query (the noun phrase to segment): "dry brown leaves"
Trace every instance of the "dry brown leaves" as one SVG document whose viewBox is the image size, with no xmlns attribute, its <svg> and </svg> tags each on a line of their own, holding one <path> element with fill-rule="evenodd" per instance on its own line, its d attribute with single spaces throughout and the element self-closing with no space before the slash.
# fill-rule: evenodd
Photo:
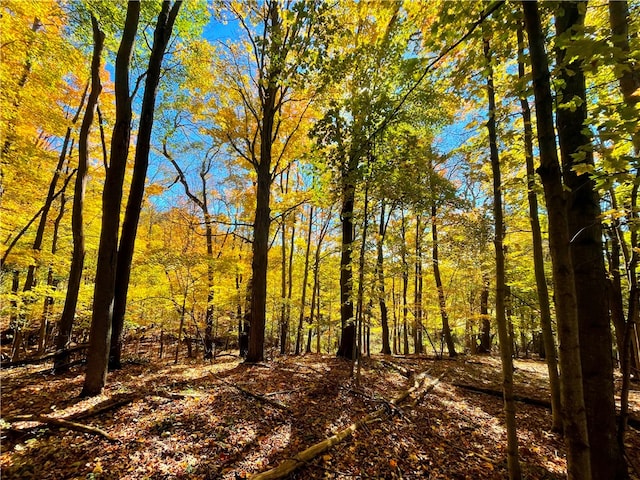
<svg viewBox="0 0 640 480">
<path fill-rule="evenodd" d="M 87 434 L 30 423 L 12 423 L 10 431 L 4 423 L 0 462 L 3 478 L 72 479 L 235 479 L 268 469 L 380 407 L 409 385 L 399 370 L 374 358 L 363 361 L 361 385 L 357 388 L 349 375 L 349 364 L 336 358 L 313 356 L 283 357 L 254 367 L 226 357 L 213 364 L 168 364 L 128 365 L 122 370 L 109 375 L 109 384 L 101 396 L 90 399 L 78 399 L 84 373 L 80 367 L 61 377 L 51 376 L 43 367 L 30 366 L 2 371 L 2 418 L 6 420 L 21 414 L 44 414 L 66 419 L 121 397 L 131 401 L 104 413 L 83 419 L 84 423 L 99 427 L 118 439 L 117 443 Z M 341 478 L 346 479 L 497 479 L 506 478 L 505 437 L 501 399 L 455 387 L 451 383 L 500 388 L 500 360 L 488 357 L 464 357 L 454 361 L 410 357 L 385 359 L 393 364 L 417 372 L 428 371 L 433 378 L 445 373 L 441 383 L 414 408 L 390 409 L 389 415 L 355 434 L 292 475 L 293 479 Z M 550 414 L 545 408 L 518 403 L 518 421 L 523 469 L 528 479 L 561 479 L 566 475 L 562 440 L 549 432 Z M 546 399 L 545 365 L 537 361 L 516 361 L 516 391 L 522 396 Z M 640 434 L 632 429 L 628 436 L 628 457 L 637 464 L 640 457 Z M 640 416 L 639 394 L 632 395 L 634 415 Z M 261 395 L 277 403 L 260 400 Z"/>
</svg>

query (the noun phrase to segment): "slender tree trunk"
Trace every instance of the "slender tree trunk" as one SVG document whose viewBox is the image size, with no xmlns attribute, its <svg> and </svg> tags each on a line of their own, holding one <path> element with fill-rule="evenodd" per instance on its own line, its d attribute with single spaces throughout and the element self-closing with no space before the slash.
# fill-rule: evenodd
<svg viewBox="0 0 640 480">
<path fill-rule="evenodd" d="M 320 282 L 318 277 L 315 283 L 315 289 L 317 293 L 316 296 L 316 307 L 317 317 L 316 321 L 317 325 L 316 342 L 316 352 L 319 356 L 321 353 L 321 335 L 322 331 L 321 324 L 322 316 L 321 312 L 320 287 Z"/>
<path fill-rule="evenodd" d="M 522 476 L 518 453 L 518 442 L 516 424 L 516 412 L 513 388 L 513 351 L 507 328 L 507 319 L 505 315 L 505 297 L 506 293 L 505 276 L 505 255 L 503 243 L 504 231 L 501 176 L 499 155 L 497 145 L 495 94 L 493 79 L 492 54 L 490 47 L 490 41 L 484 28 L 483 30 L 484 36 L 484 51 L 487 73 L 487 92 L 489 108 L 487 126 L 490 143 L 490 153 L 493 178 L 493 205 L 495 225 L 494 229 L 496 258 L 496 316 L 502 364 L 504 406 L 507 435 L 507 459 L 509 476 L 510 480 L 519 480 Z"/>
<path fill-rule="evenodd" d="M 302 286 L 298 327 L 295 348 L 295 355 L 299 355 L 301 352 L 301 348 L 303 324 L 305 312 L 306 294 L 308 279 L 310 257 L 311 245 L 311 240 L 314 217 L 313 219 L 314 211 L 313 205 L 309 207 L 309 219 L 307 237 L 306 242 L 305 261 Z M 313 302 L 312 305 L 312 310 L 313 308 Z"/>
<path fill-rule="evenodd" d="M 483 284 L 480 296 L 480 311 L 482 326 L 480 341 L 480 347 L 479 349 L 481 353 L 490 354 L 491 350 L 492 337 L 491 336 L 491 323 L 488 310 L 488 306 L 490 281 L 489 277 L 486 272 L 483 272 L 482 277 Z"/>
<path fill-rule="evenodd" d="M 81 396 L 94 396 L 100 393 L 106 382 L 111 335 L 111 328 L 114 304 L 118 237 L 123 186 L 130 141 L 132 111 L 129 87 L 129 69 L 140 13 L 140 2 L 129 2 L 127 6 L 127 13 L 122 38 L 116 59 L 115 74 L 116 118 L 111 142 L 110 163 L 107 171 L 103 193 L 102 221 L 97 263 L 90 337 L 90 345 L 87 357 L 87 367 L 84 384 Z"/>
<path fill-rule="evenodd" d="M 616 440 L 616 412 L 614 394 L 611 329 L 606 294 L 606 277 L 603 255 L 600 200 L 594 181 L 588 173 L 578 174 L 574 169 L 580 166 L 592 166 L 594 162 L 591 149 L 591 139 L 584 133 L 587 115 L 586 88 L 582 60 L 568 58 L 563 47 L 557 44 L 556 50 L 560 81 L 557 94 L 556 116 L 564 182 L 568 190 L 568 224 L 576 292 L 583 385 L 590 447 L 592 477 L 596 480 L 606 480 L 627 478 L 626 463 Z M 558 9 L 555 16 L 556 38 L 572 43 L 575 36 L 583 37 L 581 30 L 584 24 L 583 2 L 564 2 Z"/>
<path fill-rule="evenodd" d="M 422 273 L 422 237 L 423 231 L 422 222 L 422 218 L 419 213 L 416 217 L 415 259 L 414 272 L 414 302 L 415 308 L 414 337 L 414 350 L 417 355 L 423 353 L 422 338 L 422 317 L 423 313 L 422 304 L 422 288 L 423 284 Z"/>
<path fill-rule="evenodd" d="M 398 326 L 396 293 L 395 284 L 395 275 L 392 279 L 392 316 L 393 320 L 392 339 L 393 346 L 392 349 L 392 353 L 397 356 L 399 349 Z"/>
<path fill-rule="evenodd" d="M 37 257 L 42 247 L 49 211 L 54 200 L 58 181 L 65 163 L 71 138 L 72 126 L 76 124 L 82 110 L 84 103 L 88 86 L 83 94 L 80 105 L 73 119 L 71 124 L 67 129 L 54 174 L 50 183 L 44 205 L 41 211 L 39 222 L 32 248 L 36 257 Z M 35 285 L 35 274 L 37 267 L 37 263 L 29 265 L 24 285 L 23 291 L 30 291 Z"/>
<path fill-rule="evenodd" d="M 629 286 L 628 312 L 621 356 L 623 369 L 623 383 L 621 391 L 621 409 L 618 430 L 618 440 L 621 451 L 624 447 L 624 437 L 626 426 L 628 403 L 628 394 L 631 369 L 634 369 L 636 378 L 640 377 L 640 341 L 638 329 L 640 318 L 640 289 L 638 285 L 637 267 L 640 260 L 638 252 L 639 245 L 637 228 L 632 228 L 630 234 L 630 247 L 625 255 L 625 260 Z M 619 85 L 625 102 L 628 107 L 635 107 L 640 100 L 636 92 L 640 89 L 640 73 L 630 56 L 631 50 L 629 40 L 629 13 L 627 0 L 609 2 L 610 21 L 613 45 L 620 49 L 625 57 L 620 63 L 627 68 L 620 69 Z M 631 191 L 628 220 L 630 224 L 638 224 L 639 217 L 638 208 L 638 201 L 640 169 L 636 168 L 636 176 Z M 636 128 L 632 135 L 632 141 L 636 158 L 640 156 L 640 131 Z M 620 242 L 624 252 L 625 243 L 621 235 Z"/>
<path fill-rule="evenodd" d="M 121 364 L 122 335 L 126 305 L 135 241 L 144 193 L 146 176 L 149 161 L 150 143 L 153 124 L 157 90 L 160 78 L 162 62 L 182 0 L 177 0 L 170 9 L 170 1 L 163 1 L 154 32 L 154 39 L 146 75 L 136 146 L 133 175 L 124 217 L 117 256 L 114 305 L 113 312 L 113 327 L 110 347 L 109 364 L 110 369 L 120 368 Z M 207 321 L 210 317 L 209 312 L 210 307 L 208 302 L 207 313 Z M 208 232 L 212 227 L 207 223 Z M 208 248 L 210 239 L 207 235 Z"/>
<path fill-rule="evenodd" d="M 523 93 L 520 98 L 524 129 L 524 140 L 529 210 L 529 217 L 532 230 L 533 257 L 539 308 L 540 308 L 540 323 L 544 345 L 546 361 L 550 384 L 552 413 L 552 430 L 557 432 L 562 431 L 562 419 L 560 389 L 560 382 L 558 372 L 556 354 L 556 348 L 552 325 L 550 302 L 544 267 L 544 260 L 541 230 L 538 213 L 538 204 L 535 186 L 535 173 L 533 155 L 533 135 L 530 106 L 526 97 Z M 518 66 L 520 79 L 525 79 L 525 66 L 523 61 L 524 51 L 524 41 L 522 28 L 519 27 L 517 32 L 518 36 Z"/>
<path fill-rule="evenodd" d="M 13 330 L 14 339 L 13 337 L 11 352 L 11 361 L 17 361 L 19 358 L 19 351 L 22 340 L 22 329 L 19 323 L 20 314 L 19 313 L 19 308 L 17 300 L 12 299 L 10 303 L 11 305 L 10 324 Z M 18 295 L 20 283 L 20 274 L 19 270 L 15 269 L 12 272 L 12 283 L 11 292 L 15 299 Z"/>
<path fill-rule="evenodd" d="M 321 320 L 322 318 L 320 306 L 320 281 L 319 277 L 320 271 L 320 265 L 322 249 L 322 244 L 328 231 L 331 215 L 330 211 L 320 229 L 314 255 L 313 276 L 313 288 L 312 293 L 310 323 L 316 322 L 317 326 L 316 331 L 316 350 L 318 354 L 320 354 L 321 342 Z M 314 307 L 316 313 L 314 318 Z"/>
<path fill-rule="evenodd" d="M 184 327 L 186 308 L 186 299 L 187 297 L 186 292 L 184 292 L 182 304 L 180 310 L 180 319 L 178 333 L 177 338 L 177 342 L 174 359 L 174 364 L 178 363 L 180 347 L 182 336 L 182 334 Z"/>
<path fill-rule="evenodd" d="M 290 237 L 289 244 L 287 272 L 287 286 L 286 307 L 285 316 L 288 326 L 290 325 L 291 319 L 291 312 L 293 293 L 293 273 L 295 249 L 296 229 L 296 222 L 297 220 L 295 210 L 292 215 Z M 286 339 L 287 351 L 289 351 L 292 340 L 290 337 L 289 327 L 288 330 Z"/>
<path fill-rule="evenodd" d="M 289 320 L 286 315 L 287 309 L 287 262 L 286 233 L 286 216 L 282 215 L 281 236 L 281 297 L 280 320 L 280 354 L 283 355 L 287 353 L 288 349 Z M 287 169 L 286 175 L 283 173 L 280 178 L 280 190 L 283 195 L 288 194 L 289 188 L 289 169 Z M 286 184 L 284 180 L 286 177 Z"/>
<path fill-rule="evenodd" d="M 369 189 L 369 182 L 367 178 L 365 187 L 364 198 L 362 233 L 362 237 L 360 247 L 358 267 L 358 285 L 356 319 L 358 327 L 356 351 L 357 361 L 357 367 L 356 384 L 359 384 L 361 368 L 363 321 L 364 281 L 366 249 L 366 244 L 368 231 Z"/>
<path fill-rule="evenodd" d="M 382 337 L 382 349 L 381 353 L 385 355 L 390 355 L 391 351 L 389 339 L 389 332 L 388 309 L 386 303 L 384 263 L 383 246 L 388 223 L 388 218 L 390 218 L 391 212 L 389 212 L 389 216 L 386 215 L 385 210 L 386 205 L 383 199 L 380 206 L 380 216 L 377 241 L 376 245 L 377 257 L 376 269 L 378 285 L 378 299 L 381 317 Z"/>
<path fill-rule="evenodd" d="M 624 336 L 626 325 L 622 285 L 621 268 L 621 248 L 619 238 L 619 220 L 612 215 L 611 222 L 611 226 L 607 231 L 610 247 L 608 250 L 607 255 L 609 266 L 609 273 L 610 279 L 608 285 L 608 296 L 611 319 L 614 328 L 618 353 L 622 357 L 624 350 Z M 610 195 L 613 200 L 612 205 L 615 210 L 615 192 L 611 188 Z"/>
<path fill-rule="evenodd" d="M 407 321 L 408 309 L 407 302 L 408 280 L 408 265 L 406 257 L 406 221 L 404 211 L 402 211 L 401 226 L 401 239 L 402 243 L 401 250 L 402 276 L 402 309 L 403 331 L 403 354 L 408 356 L 409 352 L 408 328 Z"/>
<path fill-rule="evenodd" d="M 54 303 L 54 297 L 50 295 L 45 296 L 40 330 L 38 352 L 40 355 L 45 352 L 49 327 L 49 319 L 51 315 Z M 66 197 L 63 191 L 60 197 L 60 202 L 59 211 L 54 221 L 53 229 L 51 253 L 54 258 L 57 253 L 57 249 L 59 236 L 60 225 L 64 216 L 66 208 Z M 57 290 L 59 281 L 54 277 L 53 265 L 49 265 L 47 276 L 47 286 L 53 290 Z M 69 169 L 67 163 L 66 174 Z M 69 153 L 71 157 L 72 147 Z"/>
<path fill-rule="evenodd" d="M 457 354 L 450 327 L 443 286 L 439 266 L 439 247 L 437 223 L 437 213 L 435 200 L 431 207 L 431 220 L 432 242 L 432 262 L 436 287 L 438 294 L 439 305 L 442 322 L 444 339 L 447 346 L 448 352 L 450 357 L 455 357 Z"/>
<path fill-rule="evenodd" d="M 281 229 L 281 298 L 280 313 L 280 335 L 279 342 L 280 354 L 283 355 L 287 353 L 287 340 L 289 328 L 288 321 L 286 317 L 287 287 L 287 274 L 286 276 L 287 269 L 286 254 L 287 250 L 286 245 L 286 229 L 285 218 L 283 215 Z"/>
<path fill-rule="evenodd" d="M 63 373 L 68 370 L 69 356 L 67 349 L 70 341 L 84 266 L 85 248 L 84 223 L 84 202 L 87 178 L 88 158 L 88 138 L 97 105 L 98 98 L 102 88 L 99 75 L 100 71 L 100 64 L 105 35 L 100 30 L 97 20 L 92 16 L 92 24 L 94 45 L 91 68 L 91 88 L 79 134 L 78 147 L 78 167 L 76 175 L 72 212 L 72 223 L 73 251 L 64 307 L 58 325 L 58 332 L 55 343 L 56 353 L 53 370 L 55 374 Z"/>
<path fill-rule="evenodd" d="M 553 98 L 551 94 L 550 79 L 544 36 L 536 2 L 522 2 L 531 60 L 538 132 L 538 140 L 541 164 L 538 170 L 544 189 L 548 212 L 550 253 L 552 259 L 558 329 L 560 368 L 562 372 L 561 383 L 561 392 L 564 417 L 564 427 L 567 449 L 567 469 L 569 480 L 588 480 L 592 479 L 586 416 L 583 391 L 575 286 L 569 244 L 568 224 L 565 193 L 557 154 L 553 121 Z"/>
</svg>

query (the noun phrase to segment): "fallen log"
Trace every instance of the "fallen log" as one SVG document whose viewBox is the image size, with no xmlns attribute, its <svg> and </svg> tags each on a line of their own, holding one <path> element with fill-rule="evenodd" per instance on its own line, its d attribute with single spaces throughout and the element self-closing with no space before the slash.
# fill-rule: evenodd
<svg viewBox="0 0 640 480">
<path fill-rule="evenodd" d="M 39 357 L 26 358 L 24 359 L 13 361 L 0 363 L 0 368 L 11 368 L 24 365 L 35 364 L 43 362 L 54 358 L 57 354 L 65 351 L 71 353 L 89 348 L 89 344 L 82 344 L 71 348 L 55 351 L 57 352 L 52 352 Z"/>
<path fill-rule="evenodd" d="M 61 428 L 66 428 L 72 430 L 101 436 L 112 442 L 114 442 L 118 440 L 100 428 L 90 426 L 64 419 L 52 417 L 40 414 L 32 414 L 30 415 L 21 415 L 11 419 L 11 422 L 37 422 L 44 424 Z M 15 429 L 13 430 L 20 431 L 20 429 Z"/>
<path fill-rule="evenodd" d="M 304 465 L 333 446 L 341 442 L 348 437 L 354 432 L 365 425 L 376 421 L 386 413 L 388 412 L 388 407 L 385 405 L 361 419 L 322 441 L 315 444 L 305 450 L 286 460 L 276 467 L 264 472 L 259 473 L 250 477 L 250 480 L 275 480 L 284 478 L 300 467 Z M 415 377 L 414 385 L 400 394 L 388 403 L 394 406 L 397 406 L 418 390 L 424 388 L 426 393 L 434 388 L 439 382 L 439 378 L 432 381 L 426 385 L 425 384 L 429 378 L 425 372 Z"/>
<path fill-rule="evenodd" d="M 463 389 L 479 393 L 481 393 L 497 397 L 502 398 L 503 394 L 502 390 L 465 384 L 451 382 L 451 385 Z M 526 397 L 519 395 L 514 395 L 514 400 L 525 404 L 537 406 L 549 409 L 551 409 L 551 405 L 550 401 L 536 398 Z M 640 418 L 629 416 L 627 422 L 628 426 L 632 427 L 637 430 L 640 430 Z"/>
<path fill-rule="evenodd" d="M 121 395 L 112 397 L 88 409 L 66 417 L 67 420 L 78 420 L 90 418 L 121 407 L 126 405 L 141 397 L 135 394 L 123 394 Z"/>
<path fill-rule="evenodd" d="M 407 378 L 410 378 L 413 373 L 412 371 L 401 366 L 385 360 L 380 360 L 379 362 L 384 366 L 388 368 L 392 369 L 398 372 L 403 376 Z"/>
<path fill-rule="evenodd" d="M 258 400 L 262 402 L 266 403 L 274 407 L 282 410 L 289 411 L 290 409 L 288 406 L 276 400 L 266 397 L 265 395 L 254 393 L 238 385 L 222 380 L 219 381 L 238 390 L 245 395 Z"/>
<path fill-rule="evenodd" d="M 502 390 L 459 383 L 451 382 L 453 386 L 474 392 L 481 393 L 502 398 L 503 394 Z M 546 400 L 527 397 L 515 394 L 514 396 L 514 400 L 519 402 L 550 409 L 551 405 L 550 401 Z"/>
</svg>

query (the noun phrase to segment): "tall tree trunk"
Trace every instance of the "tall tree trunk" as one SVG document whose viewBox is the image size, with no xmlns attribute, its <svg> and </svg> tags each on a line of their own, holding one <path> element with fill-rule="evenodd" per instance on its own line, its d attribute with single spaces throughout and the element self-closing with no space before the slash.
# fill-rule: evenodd
<svg viewBox="0 0 640 480">
<path fill-rule="evenodd" d="M 590 452 L 583 389 L 575 286 L 569 244 L 568 224 L 565 193 L 557 154 L 553 121 L 553 98 L 551 94 L 547 55 L 545 49 L 545 40 L 536 2 L 522 2 L 530 52 L 538 131 L 538 140 L 541 164 L 538 170 L 544 189 L 548 215 L 549 242 L 553 268 L 559 343 L 559 355 L 561 374 L 561 392 L 564 417 L 564 427 L 567 449 L 567 469 L 569 480 L 591 480 Z"/>
<path fill-rule="evenodd" d="M 378 285 L 378 299 L 381 317 L 382 337 L 382 349 L 381 353 L 385 355 L 390 355 L 391 351 L 389 339 L 389 333 L 388 310 L 386 303 L 384 263 L 383 246 L 388 223 L 391 213 L 387 216 L 385 210 L 386 205 L 383 198 L 380 207 L 380 217 L 378 229 L 378 233 L 376 246 L 377 256 L 376 270 Z"/>
<path fill-rule="evenodd" d="M 285 317 L 288 325 L 290 325 L 293 290 L 293 273 L 295 249 L 296 229 L 296 212 L 294 211 L 292 215 L 291 224 L 291 229 L 290 233 L 287 269 L 287 287 L 286 306 Z M 286 339 L 287 351 L 289 351 L 291 340 L 289 332 L 290 328 L 287 328 L 287 335 Z"/>
<path fill-rule="evenodd" d="M 533 155 L 533 134 L 530 108 L 527 97 L 524 93 L 520 95 L 521 110 L 524 126 L 524 136 L 525 158 L 527 174 L 527 185 L 530 223 L 532 230 L 533 258 L 537 292 L 540 311 L 540 320 L 551 393 L 552 419 L 552 431 L 562 431 L 562 419 L 559 376 L 557 367 L 556 348 L 552 325 L 551 312 L 548 289 L 544 267 L 544 260 L 541 230 L 538 212 L 538 204 L 535 186 L 535 173 Z M 522 81 L 525 77 L 524 50 L 524 41 L 522 27 L 517 29 L 518 43 L 518 65 L 519 77 Z"/>
<path fill-rule="evenodd" d="M 320 289 L 319 272 L 318 268 L 314 273 L 314 290 L 316 293 L 316 310 L 317 314 L 316 321 L 316 352 L 319 356 L 321 353 L 321 335 L 322 331 L 321 324 L 322 317 L 321 310 Z"/>
<path fill-rule="evenodd" d="M 392 316 L 393 320 L 392 337 L 392 344 L 393 342 L 392 353 L 395 355 L 397 355 L 399 351 L 398 323 L 397 312 L 397 301 L 395 285 L 395 275 L 392 279 L 392 292 L 391 290 L 392 298 Z"/>
<path fill-rule="evenodd" d="M 640 374 L 640 340 L 639 336 L 640 308 L 640 289 L 638 285 L 637 267 L 640 260 L 638 252 L 639 245 L 637 228 L 632 228 L 630 235 L 630 244 L 625 255 L 625 260 L 629 286 L 628 312 L 622 349 L 623 373 L 623 384 L 621 392 L 621 411 L 618 432 L 618 438 L 621 450 L 624 445 L 624 436 L 628 405 L 628 394 L 631 368 L 635 369 L 636 379 Z M 620 63 L 627 68 L 620 69 L 619 85 L 625 102 L 628 107 L 633 107 L 637 105 L 640 99 L 637 93 L 640 88 L 640 73 L 630 56 L 631 50 L 629 40 L 629 12 L 626 0 L 609 2 L 610 21 L 613 45 L 620 49 L 624 56 Z M 640 186 L 640 169 L 636 168 L 636 175 L 631 192 L 628 218 L 629 224 L 638 224 L 639 216 L 637 203 Z M 632 141 L 636 158 L 640 156 L 640 131 L 636 128 L 632 135 Z M 621 235 L 620 242 L 624 252 L 625 244 Z"/>
<path fill-rule="evenodd" d="M 268 253 L 269 245 L 271 184 L 273 179 L 272 164 L 272 147 L 274 139 L 274 119 L 282 103 L 282 88 L 279 84 L 281 71 L 280 58 L 286 57 L 286 48 L 282 43 L 282 19 L 280 18 L 278 2 L 268 2 L 268 17 L 265 21 L 265 31 L 269 30 L 272 40 L 268 48 L 273 70 L 261 71 L 262 78 L 259 88 L 261 122 L 259 128 L 260 146 L 259 159 L 254 158 L 253 162 L 256 173 L 256 203 L 252 249 L 252 269 L 249 343 L 246 362 L 258 362 L 263 360 L 266 316 Z"/>
<path fill-rule="evenodd" d="M 414 340 L 414 350 L 417 355 L 423 353 L 422 336 L 422 319 L 423 315 L 422 300 L 423 279 L 422 276 L 422 236 L 423 232 L 422 221 L 422 217 L 419 213 L 416 217 L 415 257 L 414 274 L 414 303 L 415 307 Z"/>
<path fill-rule="evenodd" d="M 490 354 L 491 350 L 492 337 L 491 336 L 491 323 L 488 311 L 488 307 L 490 280 L 487 273 L 483 271 L 482 278 L 483 283 L 480 298 L 481 331 L 480 340 L 480 346 L 479 350 L 481 353 Z"/>
<path fill-rule="evenodd" d="M 111 335 L 111 331 L 115 292 L 116 267 L 121 205 L 124 179 L 130 142 L 132 109 L 129 87 L 129 67 L 139 19 L 140 9 L 140 2 L 128 2 L 127 13 L 122 38 L 116 59 L 115 75 L 116 118 L 112 136 L 110 158 L 103 191 L 102 221 L 95 280 L 93 311 L 90 334 L 90 345 L 87 357 L 87 368 L 81 396 L 94 396 L 100 393 L 106 382 Z"/>
<path fill-rule="evenodd" d="M 280 354 L 284 356 L 288 351 L 289 319 L 287 315 L 287 258 L 286 235 L 286 215 L 282 215 L 281 233 L 281 291 L 280 326 L 280 341 L 279 339 Z M 290 169 L 286 170 L 286 177 L 284 173 L 280 176 L 280 190 L 283 196 L 289 193 L 289 179 Z"/>
<path fill-rule="evenodd" d="M 22 338 L 22 329 L 18 322 L 20 317 L 18 302 L 14 299 L 17 298 L 20 284 L 20 272 L 17 268 L 12 271 L 12 283 L 11 292 L 14 297 L 10 303 L 11 307 L 10 322 L 10 326 L 12 327 L 14 336 L 11 351 L 11 361 L 17 361 L 19 358 L 19 351 Z"/>
<path fill-rule="evenodd" d="M 402 275 L 402 310 L 403 332 L 403 354 L 408 356 L 409 352 L 408 328 L 407 321 L 408 309 L 407 302 L 408 280 L 408 265 L 406 257 L 406 220 L 403 209 L 401 219 L 401 253 Z"/>
<path fill-rule="evenodd" d="M 271 172 L 271 143 L 275 110 L 275 88 L 268 90 L 263 109 L 263 124 L 260 132 L 261 142 L 261 157 L 256 169 L 257 173 L 256 208 L 254 222 L 254 234 L 252 246 L 253 257 L 252 261 L 251 318 L 247 362 L 258 362 L 264 359 L 264 348 L 266 309 L 267 279 L 270 219 L 270 190 L 272 181 Z"/>
<path fill-rule="evenodd" d="M 583 38 L 584 14 L 584 2 L 564 2 L 556 11 L 555 19 L 557 44 L 556 48 L 559 84 L 557 95 L 556 118 L 564 181 L 568 191 L 568 221 L 570 244 L 576 292 L 583 385 L 590 446 L 592 475 L 595 480 L 626 478 L 626 463 L 616 440 L 616 412 L 614 394 L 611 329 L 606 294 L 606 277 L 603 255 L 600 200 L 594 181 L 588 173 L 578 174 L 574 168 L 594 165 L 590 139 L 584 132 L 587 115 L 586 88 L 582 60 L 567 57 L 564 45 L 572 43 L 576 36 Z"/>
<path fill-rule="evenodd" d="M 309 266 L 310 260 L 311 240 L 314 217 L 313 219 L 314 210 L 313 206 L 310 206 L 309 211 L 309 219 L 306 243 L 305 259 L 300 306 L 299 318 L 295 349 L 295 355 L 299 355 L 301 352 L 301 348 L 303 324 L 305 314 L 306 292 L 308 280 Z M 311 309 L 313 309 L 313 302 L 311 305 Z"/>
<path fill-rule="evenodd" d="M 340 273 L 341 323 L 341 332 L 340 343 L 337 354 L 340 357 L 348 359 L 354 359 L 355 328 L 355 324 L 353 300 L 352 255 L 354 235 L 353 228 L 353 220 L 355 187 L 349 178 L 350 174 L 346 174 L 343 180 L 343 194 L 341 214 L 340 214 L 342 230 L 341 250 Z"/>
<path fill-rule="evenodd" d="M 434 273 L 434 277 L 438 294 L 439 306 L 442 322 L 444 339 L 447 346 L 448 352 L 450 357 L 455 357 L 457 354 L 450 327 L 443 286 L 439 266 L 439 247 L 437 223 L 437 211 L 434 199 L 431 208 L 431 220 L 432 242 L 432 264 Z"/>
<path fill-rule="evenodd" d="M 280 331 L 279 342 L 280 354 L 283 355 L 287 353 L 287 341 L 289 328 L 288 321 L 286 317 L 287 283 L 287 265 L 286 261 L 287 257 L 286 238 L 286 215 L 282 215 L 281 233 L 281 280 L 280 313 Z M 280 178 L 280 189 L 282 194 L 288 193 L 288 169 L 287 172 L 287 177 L 286 190 L 284 180 L 285 176 L 283 172 Z"/>
<path fill-rule="evenodd" d="M 79 134 L 78 145 L 78 167 L 76 175 L 72 212 L 72 223 L 73 251 L 64 307 L 58 325 L 58 331 L 55 343 L 56 353 L 54 360 L 53 373 L 58 374 L 68 370 L 69 356 L 67 349 L 70 341 L 84 265 L 85 249 L 84 222 L 84 202 L 87 178 L 88 158 L 88 137 L 97 106 L 98 98 L 102 88 L 100 80 L 100 64 L 105 35 L 100 29 L 97 20 L 92 16 L 92 24 L 94 45 L 91 68 L 91 88 Z"/>
<path fill-rule="evenodd" d="M 82 111 L 89 85 L 88 83 L 81 99 L 80 105 L 73 118 L 71 124 L 67 129 L 63 142 L 57 165 L 50 183 L 44 205 L 41 211 L 39 222 L 34 241 L 31 247 L 36 258 L 41 250 L 48 218 L 48 214 L 55 197 L 57 184 L 66 160 L 71 138 L 72 128 L 76 123 Z M 34 264 L 29 265 L 23 289 L 26 292 L 31 290 L 35 285 L 35 273 L 37 269 L 37 262 L 32 263 Z"/>
<path fill-rule="evenodd" d="M 368 231 L 369 189 L 369 181 L 367 178 L 365 186 L 362 231 L 362 237 L 360 247 L 358 266 L 358 286 L 356 316 L 356 323 L 358 327 L 356 351 L 357 361 L 357 367 L 356 384 L 359 384 L 361 368 L 361 363 L 363 335 L 364 283 L 366 248 L 366 244 Z"/>
<path fill-rule="evenodd" d="M 507 319 L 505 315 L 505 297 L 506 293 L 505 276 L 505 253 L 503 244 L 504 232 L 500 162 L 497 144 L 495 93 L 493 79 L 492 54 L 490 47 L 490 41 L 484 28 L 484 52 L 487 74 L 488 117 L 487 126 L 490 143 L 490 152 L 493 180 L 494 240 L 496 256 L 496 290 L 495 294 L 496 308 L 496 321 L 498 329 L 503 379 L 503 390 L 505 419 L 507 434 L 507 458 L 509 478 L 513 480 L 518 480 L 522 477 L 518 453 L 518 442 L 516 424 L 516 412 L 513 388 L 513 350 L 507 328 Z"/>
<path fill-rule="evenodd" d="M 46 295 L 44 302 L 42 316 L 39 339 L 38 354 L 42 355 L 46 349 L 47 337 L 49 329 L 49 319 L 51 315 L 54 303 L 54 297 L 51 295 Z M 64 216 L 66 208 L 66 197 L 63 191 L 60 197 L 60 202 L 59 211 L 54 221 L 51 249 L 52 258 L 57 254 L 60 225 Z M 52 265 L 49 265 L 47 276 L 47 286 L 53 290 L 57 290 L 59 281 L 54 276 L 54 270 Z M 69 167 L 67 163 L 66 173 L 68 174 Z M 73 145 L 70 150 L 70 157 L 73 147 Z"/>
<path fill-rule="evenodd" d="M 144 193 L 146 176 L 148 167 L 151 135 L 153 126 L 156 96 L 161 73 L 162 62 L 182 0 L 177 0 L 171 8 L 170 1 L 163 1 L 154 32 L 154 39 L 147 70 L 137 139 L 133 173 L 122 229 L 117 256 L 114 305 L 112 323 L 113 327 L 110 347 L 109 362 L 109 369 L 121 368 L 122 336 L 133 254 Z M 210 231 L 210 223 L 206 226 Z M 208 302 L 207 315 L 210 308 Z"/>
</svg>

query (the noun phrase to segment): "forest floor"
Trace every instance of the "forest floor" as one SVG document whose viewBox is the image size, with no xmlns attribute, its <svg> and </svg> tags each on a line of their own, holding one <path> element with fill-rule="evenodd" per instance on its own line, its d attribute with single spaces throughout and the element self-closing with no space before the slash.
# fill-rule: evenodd
<svg viewBox="0 0 640 480">
<path fill-rule="evenodd" d="M 83 381 L 83 367 L 74 367 L 67 375 L 53 376 L 42 364 L 2 370 L 2 441 L 0 459 L 3 479 L 240 479 L 269 469 L 380 408 L 383 414 L 307 463 L 286 478 L 297 479 L 506 479 L 506 439 L 501 398 L 472 390 L 464 386 L 500 390 L 500 359 L 486 356 L 462 356 L 454 360 L 423 357 L 375 357 L 363 360 L 359 387 L 350 376 L 350 364 L 334 357 L 311 355 L 302 357 L 277 357 L 263 364 L 247 365 L 228 355 L 209 363 L 157 363 L 129 362 L 120 370 L 110 374 L 102 396 L 85 399 L 78 397 Z M 562 437 L 550 432 L 551 412 L 543 406 L 517 402 L 517 416 L 521 462 L 525 479 L 564 479 L 566 470 Z M 544 362 L 518 359 L 515 363 L 516 394 L 543 401 L 549 397 Z M 408 372 L 425 372 L 441 381 L 413 406 L 401 402 L 397 408 L 389 401 L 412 385 L 406 376 Z M 97 428 L 109 437 L 22 419 L 17 416 L 29 414 L 66 419 Z M 632 479 L 640 479 L 640 431 L 630 428 L 626 438 L 627 455 Z M 640 419 L 640 386 L 635 382 L 631 396 L 631 416 Z"/>
</svg>

